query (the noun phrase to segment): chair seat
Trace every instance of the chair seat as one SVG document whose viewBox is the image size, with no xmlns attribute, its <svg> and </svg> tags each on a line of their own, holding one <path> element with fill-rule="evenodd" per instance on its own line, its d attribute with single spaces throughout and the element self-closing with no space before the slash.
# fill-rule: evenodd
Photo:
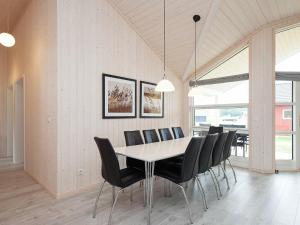
<svg viewBox="0 0 300 225">
<path fill-rule="evenodd" d="M 145 174 L 142 172 L 136 169 L 132 168 L 125 168 L 120 170 L 121 182 L 121 187 L 124 188 L 129 186 L 135 183 L 144 179 L 145 179 Z"/>
<path fill-rule="evenodd" d="M 126 161 L 127 167 L 136 169 L 142 172 L 146 171 L 145 170 L 145 162 L 141 160 L 136 159 L 128 157 L 127 157 Z"/>
<path fill-rule="evenodd" d="M 155 171 L 155 175 L 169 180 L 173 182 L 178 184 L 179 183 L 185 182 L 186 181 L 182 181 L 181 176 L 181 171 L 182 165 L 180 164 L 168 164 L 163 167 L 156 170 Z"/>
<path fill-rule="evenodd" d="M 170 159 L 170 162 L 177 163 L 183 163 L 184 157 L 184 155 L 181 155 Z"/>
</svg>

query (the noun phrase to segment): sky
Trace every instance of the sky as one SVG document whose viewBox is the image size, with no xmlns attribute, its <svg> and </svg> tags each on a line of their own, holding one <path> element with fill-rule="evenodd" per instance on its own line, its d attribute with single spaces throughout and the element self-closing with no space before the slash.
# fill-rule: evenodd
<svg viewBox="0 0 300 225">
<path fill-rule="evenodd" d="M 280 63 L 276 65 L 276 71 L 283 71 L 296 72 L 300 72 L 300 52 L 299 52 L 293 56 L 290 57 Z"/>
</svg>

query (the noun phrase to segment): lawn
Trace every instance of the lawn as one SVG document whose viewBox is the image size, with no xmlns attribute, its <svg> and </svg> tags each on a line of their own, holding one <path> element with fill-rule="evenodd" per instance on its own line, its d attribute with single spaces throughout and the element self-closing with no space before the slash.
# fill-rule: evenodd
<svg viewBox="0 0 300 225">
<path fill-rule="evenodd" d="M 292 159 L 292 137 L 291 135 L 287 135 L 283 136 L 279 135 L 281 136 L 276 136 L 275 140 L 276 158 L 277 159 Z"/>
</svg>

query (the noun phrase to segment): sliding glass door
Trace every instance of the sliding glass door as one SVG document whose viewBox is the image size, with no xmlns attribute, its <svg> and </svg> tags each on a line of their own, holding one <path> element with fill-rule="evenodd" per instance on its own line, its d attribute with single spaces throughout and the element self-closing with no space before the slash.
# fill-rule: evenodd
<svg viewBox="0 0 300 225">
<path fill-rule="evenodd" d="M 300 61 L 300 27 L 289 27 L 288 29 L 282 30 L 276 33 L 276 69 L 275 67 L 276 74 L 280 74 L 280 76 L 276 76 L 275 89 L 275 151 L 276 169 L 281 170 L 294 170 L 300 168 L 300 131 L 299 127 L 300 119 Z"/>
<path fill-rule="evenodd" d="M 296 126 L 294 126 L 295 108 L 294 96 L 293 92 L 294 86 L 292 81 L 276 81 L 275 84 L 276 101 L 275 110 L 275 160 L 293 160 L 294 151 L 294 136 L 296 133 Z"/>
<path fill-rule="evenodd" d="M 191 112 L 191 126 L 193 135 L 201 135 L 207 133 L 209 126 L 223 126 L 225 131 L 232 130 L 236 130 L 238 136 L 234 143 L 234 147 L 232 149 L 232 155 L 237 159 L 247 159 L 249 155 L 248 115 L 249 93 L 249 82 L 248 78 L 249 68 L 249 48 L 248 46 L 222 63 L 214 69 L 200 78 L 199 81 L 205 83 L 199 87 L 201 95 L 193 98 L 193 102 Z M 247 75 L 246 78 L 242 75 Z"/>
</svg>

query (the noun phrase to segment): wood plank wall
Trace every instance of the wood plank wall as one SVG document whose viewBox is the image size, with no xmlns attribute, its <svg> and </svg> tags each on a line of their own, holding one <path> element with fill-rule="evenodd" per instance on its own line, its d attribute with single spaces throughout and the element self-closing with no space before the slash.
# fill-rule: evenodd
<svg viewBox="0 0 300 225">
<path fill-rule="evenodd" d="M 274 115 L 275 93 L 275 49 L 273 29 L 270 27 L 263 30 L 254 35 L 250 43 L 250 87 L 249 85 L 250 101 L 249 113 L 250 115 L 249 124 L 250 146 L 250 165 L 251 169 L 261 172 L 268 173 L 274 173 L 275 167 L 275 153 L 274 132 L 275 122 Z"/>
<path fill-rule="evenodd" d="M 13 84 L 23 77 L 25 85 L 25 170 L 35 179 L 53 194 L 56 194 L 57 184 L 57 126 L 56 122 L 57 104 L 57 56 L 56 52 L 57 48 L 56 40 L 57 36 L 56 13 L 56 1 L 50 0 L 33 0 L 27 8 L 14 29 L 13 33 L 16 39 L 16 44 L 13 48 L 9 49 L 8 67 L 9 71 L 9 84 Z"/>
<path fill-rule="evenodd" d="M 105 0 L 90 0 L 86 1 L 76 0 L 59 0 L 58 5 L 58 173 L 59 177 L 58 184 L 58 194 L 71 193 L 82 188 L 99 182 L 100 172 L 100 166 L 99 153 L 93 140 L 93 136 L 108 137 L 115 146 L 125 145 L 123 131 L 128 130 L 178 126 L 182 124 L 183 83 L 169 69 L 167 76 L 175 85 L 176 89 L 175 93 L 165 95 L 165 117 L 161 119 L 124 119 L 102 120 L 102 98 L 101 94 L 102 86 L 101 82 L 102 72 L 151 82 L 157 82 L 162 78 L 163 70 L 162 61 L 158 58 L 141 38 Z M 83 169 L 83 175 L 79 176 L 78 169 Z M 160 40 L 163 41 L 163 35 Z"/>
</svg>

